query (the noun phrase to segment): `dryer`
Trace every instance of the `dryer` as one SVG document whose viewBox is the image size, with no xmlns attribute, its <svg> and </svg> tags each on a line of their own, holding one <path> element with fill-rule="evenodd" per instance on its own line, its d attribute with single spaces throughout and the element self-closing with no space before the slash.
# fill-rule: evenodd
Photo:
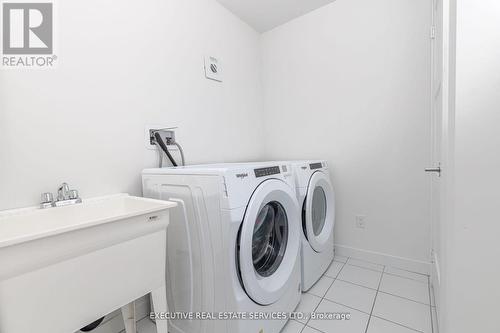
<svg viewBox="0 0 500 333">
<path fill-rule="evenodd" d="M 145 197 L 176 201 L 178 206 L 171 214 L 167 245 L 167 298 L 170 311 L 197 315 L 205 313 L 219 314 L 224 313 L 234 314 L 237 318 L 215 318 L 218 320 L 203 320 L 199 318 L 175 318 L 169 321 L 169 333 L 242 333 L 279 332 L 287 321 L 283 314 L 294 310 L 300 301 L 301 287 L 300 254 L 300 210 L 295 193 L 296 188 L 291 166 L 283 163 L 269 164 L 221 164 L 159 169 L 148 169 L 143 171 L 143 188 Z M 239 320 L 234 320 L 242 315 L 247 317 Z"/>
<path fill-rule="evenodd" d="M 335 195 L 329 174 L 328 165 L 326 161 L 318 160 L 310 161 L 296 161 L 290 162 L 295 177 L 297 198 L 301 209 L 301 265 L 302 287 L 303 291 L 309 290 L 321 277 L 327 270 L 334 258 L 334 233 L 335 211 Z"/>
</svg>

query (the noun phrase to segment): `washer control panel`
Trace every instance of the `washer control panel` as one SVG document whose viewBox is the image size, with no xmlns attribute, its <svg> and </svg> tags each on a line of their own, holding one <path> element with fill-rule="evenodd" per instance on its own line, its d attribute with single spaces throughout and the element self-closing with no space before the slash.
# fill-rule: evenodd
<svg viewBox="0 0 500 333">
<path fill-rule="evenodd" d="M 322 164 L 323 163 L 314 163 L 310 164 L 310 169 L 313 170 L 319 169 L 323 167 Z"/>
<path fill-rule="evenodd" d="M 271 166 L 273 167 L 269 167 L 254 169 L 254 171 L 256 178 L 274 175 L 277 174 L 281 174 L 279 166 Z"/>
</svg>

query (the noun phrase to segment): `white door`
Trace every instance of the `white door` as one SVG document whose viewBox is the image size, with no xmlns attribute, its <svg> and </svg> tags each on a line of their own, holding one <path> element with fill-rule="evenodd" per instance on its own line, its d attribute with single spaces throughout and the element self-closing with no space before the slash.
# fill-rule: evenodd
<svg viewBox="0 0 500 333">
<path fill-rule="evenodd" d="M 331 240 L 331 236 L 333 232 L 335 215 L 335 202 L 334 191 L 327 175 L 321 171 L 317 171 L 312 175 L 310 179 L 302 213 L 304 232 L 307 239 L 314 251 L 321 252 L 330 247 L 328 243 Z"/>
<path fill-rule="evenodd" d="M 439 302 L 440 271 L 444 265 L 444 252 L 445 246 L 443 242 L 445 234 L 443 222 L 446 202 L 446 185 L 449 180 L 448 170 L 451 169 L 447 166 L 449 127 L 452 125 L 448 118 L 448 114 L 449 84 L 449 70 L 448 49 L 449 45 L 447 24 L 444 20 L 445 13 L 443 0 L 433 0 L 433 10 L 432 17 L 434 34 L 431 40 L 432 46 L 432 90 L 432 110 L 432 165 L 426 170 L 430 172 L 431 182 L 431 259 L 432 263 L 431 280 L 436 298 L 436 302 Z"/>
<path fill-rule="evenodd" d="M 243 287 L 250 298 L 255 302 L 262 305 L 272 304 L 281 298 L 290 285 L 292 274 L 298 259 L 300 240 L 300 229 L 299 208 L 294 191 L 285 182 L 274 179 L 270 179 L 262 183 L 255 191 L 251 198 L 246 210 L 240 233 L 238 261 Z"/>
<path fill-rule="evenodd" d="M 432 144 L 432 167 L 437 168 L 441 166 L 441 151 L 442 119 L 442 101 L 443 97 L 442 92 L 442 66 L 443 62 L 442 41 L 442 24 L 440 24 L 440 11 L 442 12 L 442 0 L 433 0 L 433 21 L 434 37 L 431 41 L 432 45 L 432 71 L 431 75 L 432 79 L 431 84 L 432 118 L 432 136 L 431 140 Z M 431 259 L 434 263 L 437 259 L 440 235 L 439 236 L 440 206 L 440 191 L 441 179 L 440 174 L 433 174 L 431 184 L 431 228 L 432 232 L 431 239 L 432 244 Z M 433 272 L 433 278 L 438 279 L 437 272 Z"/>
</svg>

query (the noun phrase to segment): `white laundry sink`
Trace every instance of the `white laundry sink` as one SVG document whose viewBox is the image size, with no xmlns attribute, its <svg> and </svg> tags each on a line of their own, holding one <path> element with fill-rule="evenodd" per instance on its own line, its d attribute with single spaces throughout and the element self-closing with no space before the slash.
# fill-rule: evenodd
<svg viewBox="0 0 500 333">
<path fill-rule="evenodd" d="M 141 296 L 165 285 L 165 274 L 166 229 L 169 221 L 169 211 L 176 203 L 129 196 L 124 194 L 86 200 L 82 204 L 46 209 L 27 208 L 0 212 L 0 332 L 5 333 L 70 333 Z"/>
</svg>

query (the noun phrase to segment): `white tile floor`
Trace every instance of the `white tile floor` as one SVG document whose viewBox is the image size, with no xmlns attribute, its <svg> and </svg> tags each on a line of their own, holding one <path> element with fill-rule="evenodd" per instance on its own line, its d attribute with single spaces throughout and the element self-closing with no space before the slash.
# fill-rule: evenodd
<svg viewBox="0 0 500 333">
<path fill-rule="evenodd" d="M 417 332 L 428 333 L 437 333 L 435 319 L 435 309 L 431 300 L 428 276 L 399 269 L 371 263 L 361 260 L 338 256 L 325 274 L 303 297 L 296 311 L 307 313 L 350 313 L 350 320 L 312 320 L 290 321 L 285 327 L 281 333 L 413 333 Z M 146 317 L 138 323 L 139 333 L 155 333 L 155 325 Z"/>
<path fill-rule="evenodd" d="M 431 304 L 431 300 L 428 276 L 399 269 L 376 264 L 357 259 L 344 257 L 337 257 L 326 273 L 311 290 L 304 294 L 298 310 L 308 313 L 313 311 L 317 313 L 328 312 L 350 313 L 351 320 L 302 320 L 302 323 L 291 321 L 281 333 L 409 333 L 413 332 L 432 333 L 437 333 L 432 313 L 436 310 Z"/>
</svg>

